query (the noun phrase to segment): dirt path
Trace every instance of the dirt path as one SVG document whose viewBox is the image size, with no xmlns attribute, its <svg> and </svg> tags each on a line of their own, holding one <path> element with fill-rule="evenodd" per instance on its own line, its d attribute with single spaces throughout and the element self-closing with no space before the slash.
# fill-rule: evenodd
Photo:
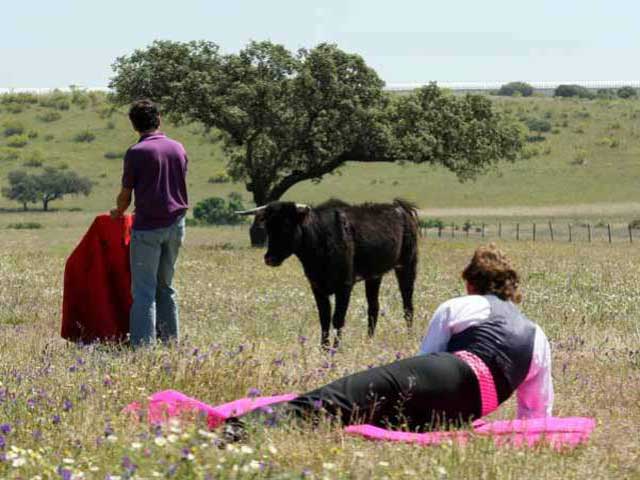
<svg viewBox="0 0 640 480">
<path fill-rule="evenodd" d="M 635 215 L 640 217 L 640 202 L 626 202 L 624 203 L 603 203 L 547 206 L 537 206 L 475 207 L 429 208 L 420 210 L 420 215 L 429 217 L 552 217 L 591 216 L 598 216 Z"/>
</svg>

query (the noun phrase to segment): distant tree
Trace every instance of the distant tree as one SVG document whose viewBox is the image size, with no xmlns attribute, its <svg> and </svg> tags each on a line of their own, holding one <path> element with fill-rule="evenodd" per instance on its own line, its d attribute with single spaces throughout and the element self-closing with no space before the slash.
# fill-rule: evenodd
<svg viewBox="0 0 640 480">
<path fill-rule="evenodd" d="M 242 198 L 238 193 L 234 192 L 229 195 L 228 200 L 218 197 L 212 197 L 199 202 L 194 209 L 194 218 L 202 223 L 217 225 L 232 225 L 241 223 L 244 219 L 235 213 L 245 209 L 242 202 Z"/>
<path fill-rule="evenodd" d="M 157 41 L 147 48 L 116 60 L 111 84 L 116 102 L 125 103 L 140 97 L 149 97 L 159 102 L 164 112 L 176 120 L 197 121 L 220 132 L 228 160 L 227 169 L 232 180 L 244 182 L 255 203 L 261 205 L 278 199 L 294 185 L 305 180 L 319 181 L 349 161 L 368 162 L 388 162 L 405 161 L 440 164 L 455 172 L 462 179 L 471 178 L 501 159 L 514 160 L 522 147 L 522 133 L 516 124 L 494 110 L 490 100 L 478 95 L 454 96 L 441 91 L 434 83 L 409 95 L 393 96 L 383 92 L 384 83 L 360 56 L 343 52 L 334 45 L 322 44 L 312 49 L 301 49 L 294 55 L 282 46 L 267 42 L 253 42 L 236 54 L 222 55 L 215 43 Z"/>
<path fill-rule="evenodd" d="M 579 85 L 569 84 L 564 84 L 557 87 L 554 92 L 554 96 L 559 97 L 576 97 L 590 99 L 595 98 L 595 93 L 585 87 Z"/>
<path fill-rule="evenodd" d="M 552 130 L 552 125 L 550 121 L 545 119 L 535 118 L 531 118 L 526 121 L 526 125 L 530 131 L 538 133 L 538 138 L 543 138 L 542 133 L 548 132 Z"/>
<path fill-rule="evenodd" d="M 630 86 L 624 86 L 619 89 L 618 88 L 617 94 L 619 98 L 626 99 L 632 98 L 637 96 L 638 94 L 637 90 L 634 88 Z"/>
<path fill-rule="evenodd" d="M 93 183 L 89 178 L 80 176 L 75 172 L 53 168 L 54 167 L 46 167 L 44 172 L 36 176 L 39 198 L 42 203 L 44 211 L 48 211 L 48 206 L 51 201 L 61 199 L 68 194 L 77 195 L 81 194 L 88 196 L 92 189 Z"/>
<path fill-rule="evenodd" d="M 2 195 L 6 198 L 10 200 L 16 201 L 22 204 L 24 210 L 27 211 L 29 203 L 34 203 L 38 201 L 39 197 L 38 183 L 35 175 L 31 175 L 24 171 L 13 171 L 8 174 L 7 179 L 10 186 L 2 188 Z"/>
<path fill-rule="evenodd" d="M 534 87 L 525 82 L 515 81 L 517 82 L 512 82 L 502 85 L 498 91 L 496 95 L 505 96 L 514 96 L 515 94 L 519 94 L 524 97 L 528 97 L 532 95 L 534 91 Z"/>
<path fill-rule="evenodd" d="M 616 92 L 614 89 L 608 88 L 601 88 L 596 91 L 596 95 L 598 98 L 605 99 L 612 99 L 616 97 Z"/>
<path fill-rule="evenodd" d="M 79 176 L 77 173 L 51 167 L 47 167 L 41 174 L 32 174 L 22 171 L 16 171 L 8 173 L 9 186 L 2 189 L 2 193 L 6 198 L 20 202 L 26 211 L 28 203 L 42 202 L 43 210 L 48 211 L 49 202 L 62 198 L 68 194 L 76 195 L 80 194 L 89 195 L 93 184 L 89 178 Z"/>
</svg>

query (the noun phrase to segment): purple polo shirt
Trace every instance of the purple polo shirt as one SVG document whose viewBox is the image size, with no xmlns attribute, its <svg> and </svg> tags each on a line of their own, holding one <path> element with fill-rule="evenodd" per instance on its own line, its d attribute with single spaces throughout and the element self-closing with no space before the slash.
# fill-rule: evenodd
<svg viewBox="0 0 640 480">
<path fill-rule="evenodd" d="M 188 160 L 185 149 L 180 143 L 169 138 L 159 131 L 141 136 L 138 143 L 129 148 L 125 155 L 122 182 L 122 187 L 133 189 L 135 198 L 135 218 L 133 228 L 137 230 L 149 230 L 168 227 L 174 223 L 188 209 L 188 199 L 186 185 L 186 177 Z"/>
</svg>

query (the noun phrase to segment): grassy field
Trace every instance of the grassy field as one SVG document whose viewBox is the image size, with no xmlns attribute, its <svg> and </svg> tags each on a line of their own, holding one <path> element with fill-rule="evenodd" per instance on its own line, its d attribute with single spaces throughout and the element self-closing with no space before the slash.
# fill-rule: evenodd
<svg viewBox="0 0 640 480">
<path fill-rule="evenodd" d="M 449 445 L 430 447 L 375 443 L 344 436 L 339 430 L 324 428 L 312 433 L 280 428 L 257 430 L 246 444 L 220 450 L 202 424 L 190 424 L 156 429 L 132 421 L 120 413 L 123 406 L 160 389 L 173 388 L 214 404 L 243 396 L 254 387 L 267 394 L 306 390 L 352 371 L 414 354 L 432 312 L 439 302 L 462 292 L 459 274 L 477 242 L 421 240 L 420 270 L 416 292 L 417 315 L 414 331 L 408 335 L 403 327 L 401 303 L 393 276 L 384 279 L 381 300 L 383 313 L 375 339 L 366 338 L 366 307 L 362 285 L 357 286 L 348 316 L 343 349 L 333 356 L 318 350 L 319 330 L 314 303 L 298 262 L 293 258 L 278 269 L 267 268 L 261 261 L 262 251 L 247 248 L 244 229 L 190 228 L 176 278 L 182 312 L 183 341 L 179 347 L 129 351 L 68 345 L 58 337 L 64 261 L 85 229 L 79 219 L 76 225 L 51 224 L 43 231 L 12 231 L 0 244 L 0 442 L 0 478 L 176 478 L 514 478 L 594 479 L 639 478 L 640 362 L 637 295 L 640 290 L 640 252 L 637 245 L 523 243 L 507 242 L 500 245 L 511 255 L 523 274 L 525 297 L 523 310 L 542 325 L 552 342 L 556 396 L 555 414 L 593 416 L 599 421 L 590 443 L 571 452 L 557 452 L 544 446 L 529 450 L 499 449 L 487 440 L 477 438 L 464 447 Z M 515 412 L 512 400 L 492 418 L 509 418 Z"/>
<path fill-rule="evenodd" d="M 398 195 L 413 200 L 429 215 L 433 212 L 445 219 L 461 216 L 459 209 L 468 209 L 470 218 L 497 217 L 505 207 L 517 207 L 518 215 L 544 219 L 549 217 L 629 220 L 640 217 L 637 188 L 640 177 L 640 100 L 602 100 L 594 101 L 546 98 L 526 99 L 495 99 L 496 105 L 521 119 L 546 118 L 554 127 L 544 141 L 528 144 L 526 159 L 513 164 L 504 164 L 480 177 L 476 182 L 459 183 L 451 173 L 439 167 L 424 165 L 363 164 L 351 163 L 318 184 L 307 182 L 297 185 L 285 197 L 308 203 L 318 203 L 334 195 L 350 201 L 388 200 Z M 90 102 L 83 108 L 73 104 L 69 110 L 59 111 L 37 104 L 23 106 L 23 111 L 17 113 L 8 105 L 0 105 L 0 184 L 4 184 L 7 172 L 21 168 L 36 171 L 35 167 L 24 167 L 25 163 L 37 157 L 45 165 L 64 165 L 96 181 L 94 192 L 87 198 L 70 198 L 51 204 L 56 209 L 79 209 L 92 212 L 109 210 L 119 185 L 121 170 L 121 154 L 137 139 L 122 110 L 109 115 L 101 96 L 94 104 Z M 223 196 L 232 191 L 240 192 L 251 201 L 242 184 L 209 184 L 210 177 L 224 171 L 225 157 L 220 148 L 196 125 L 177 127 L 167 124 L 165 131 L 184 143 L 190 155 L 189 186 L 192 204 L 210 196 Z M 7 124 L 22 123 L 26 134 L 36 135 L 22 148 L 8 147 L 11 138 L 1 135 Z M 76 142 L 76 135 L 87 131 L 95 135 L 93 142 Z M 18 204 L 0 198 L 0 209 L 16 209 Z M 52 111 L 61 114 L 58 120 L 44 121 Z M 574 206 L 592 205 L 588 212 Z M 116 158 L 104 158 L 107 153 Z"/>
</svg>

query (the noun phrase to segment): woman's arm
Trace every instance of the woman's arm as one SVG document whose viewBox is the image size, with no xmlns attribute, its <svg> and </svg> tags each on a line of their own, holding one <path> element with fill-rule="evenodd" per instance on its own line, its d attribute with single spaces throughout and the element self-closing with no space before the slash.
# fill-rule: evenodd
<svg viewBox="0 0 640 480">
<path fill-rule="evenodd" d="M 446 351 L 446 348 L 451 336 L 449 325 L 450 310 L 446 304 L 441 304 L 435 312 L 431 320 L 426 334 L 422 341 L 419 354 L 426 354 Z"/>
<path fill-rule="evenodd" d="M 518 418 L 534 418 L 539 417 L 552 416 L 552 412 L 554 397 L 553 381 L 551 374 L 551 355 L 549 343 L 545 335 L 538 325 L 536 328 L 536 334 L 530 370 L 525 380 L 517 389 Z"/>
</svg>

